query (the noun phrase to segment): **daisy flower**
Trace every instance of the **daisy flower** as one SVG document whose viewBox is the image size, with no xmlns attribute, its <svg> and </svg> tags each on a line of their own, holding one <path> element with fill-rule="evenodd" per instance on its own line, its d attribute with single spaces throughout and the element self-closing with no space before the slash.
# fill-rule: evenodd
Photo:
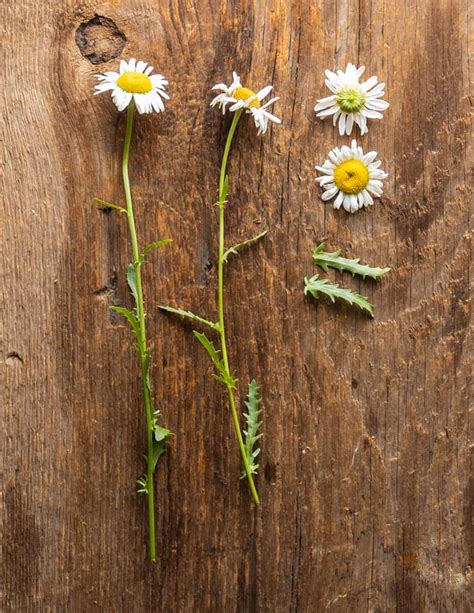
<svg viewBox="0 0 474 613">
<path fill-rule="evenodd" d="M 315 166 L 321 174 L 316 180 L 325 190 L 321 197 L 325 201 L 335 198 L 333 207 L 338 210 L 342 205 L 345 210 L 352 213 L 363 207 L 374 204 L 372 195 L 379 198 L 382 194 L 383 180 L 389 175 L 380 169 L 381 161 L 376 160 L 377 152 L 373 151 L 365 154 L 354 138 L 350 148 L 345 145 L 340 148 L 336 147 L 328 154 L 329 159 L 324 162 L 323 166 Z"/>
<path fill-rule="evenodd" d="M 381 99 L 384 95 L 385 83 L 378 83 L 378 76 L 373 76 L 359 84 L 359 80 L 365 70 L 364 65 L 359 68 L 348 62 L 345 72 L 339 70 L 335 73 L 328 70 L 325 71 L 326 77 L 325 84 L 334 94 L 319 100 L 314 108 L 318 117 L 323 118 L 332 115 L 334 127 L 337 121 L 340 135 L 351 134 L 354 122 L 358 125 L 362 135 L 368 132 L 367 119 L 379 119 L 383 117 L 382 112 L 388 108 L 389 103 Z"/>
<path fill-rule="evenodd" d="M 96 75 L 100 83 L 95 86 L 95 94 L 111 90 L 113 101 L 119 111 L 125 110 L 133 99 L 139 113 L 147 113 L 164 111 L 163 99 L 170 99 L 163 88 L 169 83 L 161 74 L 152 74 L 153 67 L 142 61 L 137 61 L 132 57 L 129 61 L 121 60 L 119 72 L 112 71 Z"/>
<path fill-rule="evenodd" d="M 219 105 L 224 115 L 230 103 L 229 111 L 234 112 L 241 109 L 252 115 L 259 134 L 264 134 L 267 130 L 269 121 L 279 124 L 282 123 L 280 119 L 267 111 L 267 108 L 279 99 L 278 97 L 272 98 L 261 106 L 262 100 L 269 94 L 272 89 L 271 85 L 267 86 L 255 93 L 254 91 L 241 85 L 240 78 L 235 71 L 233 74 L 233 82 L 229 85 L 222 83 L 216 85 L 211 89 L 222 92 L 212 100 L 210 107 Z"/>
</svg>

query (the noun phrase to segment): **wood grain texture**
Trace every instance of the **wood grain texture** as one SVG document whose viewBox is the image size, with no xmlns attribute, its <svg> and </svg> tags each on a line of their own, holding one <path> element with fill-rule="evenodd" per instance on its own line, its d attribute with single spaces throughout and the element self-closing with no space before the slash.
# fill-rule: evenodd
<svg viewBox="0 0 474 613">
<path fill-rule="evenodd" d="M 5 383 L 4 611 L 341 612 L 468 612 L 472 541 L 469 522 L 468 393 L 469 253 L 468 134 L 468 0 L 387 1 L 175 0 L 47 1 L 6 2 L 3 96 L 6 114 L 2 168 L 5 185 L 2 251 L 2 377 Z M 158 563 L 151 565 L 146 559 L 146 509 L 134 486 L 143 466 L 144 424 L 138 368 L 125 324 L 108 309 L 113 304 L 130 304 L 124 275 L 130 256 L 124 219 L 96 209 L 94 195 L 121 203 L 120 160 L 124 123 L 107 95 L 92 97 L 93 73 L 115 68 L 122 44 L 121 56 L 145 58 L 169 78 L 171 98 L 166 113 L 137 119 L 130 170 L 141 239 L 174 238 L 173 244 L 154 256 L 145 269 L 145 290 L 154 355 L 153 382 L 165 423 L 177 434 L 157 476 Z M 209 107 L 211 85 L 227 78 L 233 68 L 254 88 L 273 82 L 283 123 L 259 139 L 249 121 L 241 125 L 230 165 L 229 241 L 268 227 L 268 237 L 232 260 L 227 269 L 227 316 L 232 362 L 242 386 L 254 376 L 262 387 L 264 422 L 259 486 L 263 505 L 255 509 L 239 474 L 239 458 L 223 389 L 211 380 L 208 359 L 187 325 L 156 311 L 163 301 L 211 315 L 215 310 L 217 230 L 217 169 L 229 121 Z M 389 175 L 383 199 L 369 210 L 350 216 L 321 202 L 313 168 L 334 144 L 345 144 L 328 121 L 318 121 L 312 109 L 317 98 L 324 96 L 323 69 L 343 67 L 347 61 L 363 64 L 385 81 L 391 106 L 382 122 L 372 122 L 363 147 L 377 150 Z M 321 240 L 375 265 L 392 265 L 393 271 L 381 284 L 344 277 L 345 284 L 371 298 L 377 318 L 303 297 L 303 276 L 315 273 L 309 250 Z"/>
</svg>

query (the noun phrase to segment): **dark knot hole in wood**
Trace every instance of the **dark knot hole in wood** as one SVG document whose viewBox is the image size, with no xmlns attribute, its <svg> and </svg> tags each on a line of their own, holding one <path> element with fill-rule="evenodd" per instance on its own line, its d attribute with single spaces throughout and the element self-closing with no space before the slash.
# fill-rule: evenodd
<svg viewBox="0 0 474 613">
<path fill-rule="evenodd" d="M 112 19 L 102 16 L 96 14 L 93 18 L 83 23 L 77 28 L 75 36 L 76 43 L 83 57 L 95 65 L 107 62 L 120 55 L 127 41 L 124 32 L 120 30 Z"/>
</svg>

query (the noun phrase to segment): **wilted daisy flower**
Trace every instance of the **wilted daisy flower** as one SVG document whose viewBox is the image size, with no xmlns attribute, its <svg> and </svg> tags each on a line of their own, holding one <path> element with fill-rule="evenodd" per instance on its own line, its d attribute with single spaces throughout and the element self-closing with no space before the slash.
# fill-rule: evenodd
<svg viewBox="0 0 474 613">
<path fill-rule="evenodd" d="M 333 207 L 338 210 L 342 205 L 346 211 L 353 213 L 362 207 L 375 204 L 371 195 L 379 198 L 382 194 L 383 180 L 389 175 L 380 169 L 381 161 L 375 159 L 378 153 L 374 151 L 364 154 L 362 149 L 353 139 L 350 148 L 345 145 L 340 148 L 336 147 L 328 154 L 329 159 L 324 162 L 323 166 L 316 166 L 316 170 L 323 174 L 316 179 L 325 190 L 321 197 L 325 201 L 335 198 Z"/>
<path fill-rule="evenodd" d="M 161 74 L 152 74 L 153 67 L 142 61 L 137 61 L 132 57 L 129 61 L 121 60 L 119 72 L 112 71 L 96 75 L 100 83 L 95 86 L 96 94 L 111 90 L 113 101 L 119 111 L 123 111 L 130 103 L 133 97 L 138 113 L 147 113 L 164 111 L 163 99 L 170 99 L 163 88 L 169 83 Z"/>
<path fill-rule="evenodd" d="M 355 122 L 359 127 L 362 135 L 368 132 L 367 119 L 379 119 L 383 117 L 382 112 L 388 108 L 389 103 L 380 99 L 384 94 L 385 83 L 378 83 L 378 77 L 374 76 L 359 84 L 359 80 L 365 69 L 364 65 L 358 68 L 349 62 L 344 73 L 341 69 L 335 73 L 328 70 L 325 71 L 326 77 L 325 83 L 334 95 L 319 100 L 314 108 L 318 117 L 322 118 L 333 115 L 333 126 L 338 122 L 339 133 L 350 135 Z"/>
<path fill-rule="evenodd" d="M 281 120 L 266 110 L 266 109 L 280 98 L 275 97 L 266 102 L 262 107 L 261 101 L 269 94 L 272 89 L 271 85 L 267 86 L 255 93 L 254 91 L 241 85 L 240 78 L 235 71 L 233 74 L 233 82 L 229 86 L 223 83 L 213 86 L 213 90 L 222 91 L 211 101 L 211 107 L 219 105 L 224 115 L 230 103 L 229 111 L 234 112 L 241 109 L 252 115 L 259 134 L 264 134 L 267 129 L 269 120 L 280 125 Z"/>
</svg>

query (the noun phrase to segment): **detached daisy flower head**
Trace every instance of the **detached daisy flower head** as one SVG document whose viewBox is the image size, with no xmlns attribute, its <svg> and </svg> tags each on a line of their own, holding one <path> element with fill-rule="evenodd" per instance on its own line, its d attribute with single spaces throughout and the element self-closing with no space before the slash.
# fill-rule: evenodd
<svg viewBox="0 0 474 613">
<path fill-rule="evenodd" d="M 279 125 L 281 121 L 279 118 L 267 111 L 267 108 L 279 99 L 279 97 L 272 98 L 263 105 L 261 105 L 262 100 L 273 90 L 271 85 L 267 86 L 255 93 L 254 91 L 241 85 L 240 77 L 233 71 L 233 82 L 229 85 L 222 83 L 213 86 L 212 90 L 216 90 L 221 92 L 212 101 L 210 105 L 212 107 L 219 105 L 224 115 L 230 103 L 229 111 L 234 112 L 241 109 L 252 115 L 259 134 L 263 134 L 267 131 L 269 120 Z"/>
<path fill-rule="evenodd" d="M 152 74 L 153 67 L 142 61 L 137 61 L 132 57 L 129 61 L 121 60 L 119 72 L 112 71 L 96 75 L 100 83 L 95 86 L 95 94 L 111 90 L 113 101 L 119 111 L 125 110 L 133 99 L 139 113 L 147 113 L 164 111 L 163 99 L 170 99 L 164 89 L 168 82 L 161 74 Z"/>
<path fill-rule="evenodd" d="M 383 117 L 382 112 L 388 108 L 389 103 L 381 99 L 384 95 L 385 83 L 378 83 L 378 76 L 373 76 L 359 84 L 360 78 L 365 70 L 364 66 L 358 68 L 349 62 L 344 73 L 341 69 L 335 73 L 328 70 L 325 71 L 326 77 L 325 84 L 334 94 L 319 100 L 314 108 L 318 117 L 323 118 L 332 115 L 334 127 L 337 121 L 340 135 L 351 134 L 354 122 L 358 125 L 362 135 L 368 132 L 367 119 L 379 119 Z"/>
<path fill-rule="evenodd" d="M 321 197 L 325 201 L 335 198 L 333 207 L 338 210 L 342 205 L 345 210 L 352 213 L 363 207 L 374 204 L 372 195 L 379 198 L 382 194 L 383 180 L 389 175 L 380 169 L 381 161 L 376 160 L 377 152 L 372 151 L 364 155 L 362 148 L 353 139 L 350 148 L 345 145 L 340 148 L 336 147 L 328 154 L 329 159 L 324 162 L 323 166 L 315 166 L 321 174 L 316 180 L 325 190 Z"/>
</svg>

